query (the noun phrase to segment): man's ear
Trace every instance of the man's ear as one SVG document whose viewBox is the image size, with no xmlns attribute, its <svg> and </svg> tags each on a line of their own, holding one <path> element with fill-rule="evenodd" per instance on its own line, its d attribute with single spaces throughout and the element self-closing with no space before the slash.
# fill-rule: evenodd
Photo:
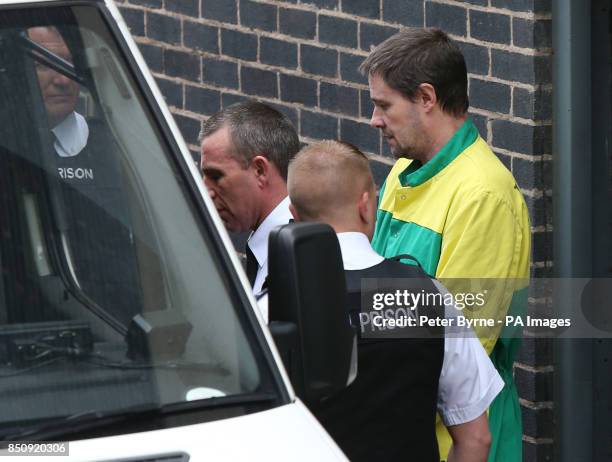
<svg viewBox="0 0 612 462">
<path fill-rule="evenodd" d="M 250 167 L 251 167 L 254 173 L 256 178 L 259 185 L 262 186 L 268 183 L 270 173 L 272 166 L 269 160 L 265 157 L 261 155 L 257 155 L 251 159 Z"/>
<path fill-rule="evenodd" d="M 437 97 L 435 89 L 431 84 L 427 83 L 423 83 L 419 85 L 418 90 L 417 100 L 426 112 L 430 112 L 434 108 L 437 103 Z"/>
<path fill-rule="evenodd" d="M 372 220 L 372 216 L 373 212 L 372 207 L 372 202 L 370 192 L 366 191 L 361 194 L 359 199 L 358 206 L 359 213 L 361 221 L 365 224 L 369 224 Z"/>
<path fill-rule="evenodd" d="M 295 221 L 301 221 L 298 214 L 296 209 L 295 209 L 294 205 L 290 203 L 289 205 L 289 209 Z"/>
<path fill-rule="evenodd" d="M 371 241 L 373 236 L 376 222 L 377 205 L 376 202 L 376 192 L 373 186 L 370 191 L 367 191 L 362 194 L 359 201 L 359 209 L 360 219 L 362 223 L 362 232 L 367 235 L 368 239 Z"/>
</svg>

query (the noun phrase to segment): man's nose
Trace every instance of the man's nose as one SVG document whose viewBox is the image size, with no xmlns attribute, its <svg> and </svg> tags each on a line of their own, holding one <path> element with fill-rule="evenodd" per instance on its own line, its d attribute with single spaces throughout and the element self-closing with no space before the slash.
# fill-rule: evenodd
<svg viewBox="0 0 612 462">
<path fill-rule="evenodd" d="M 212 199 L 215 199 L 217 194 L 211 181 L 205 176 L 203 176 L 204 183 L 206 188 L 207 188 L 209 194 Z"/>
<path fill-rule="evenodd" d="M 382 128 L 384 127 L 384 123 L 381 116 L 380 115 L 378 109 L 375 107 L 372 113 L 371 119 L 370 120 L 369 125 L 374 128 Z"/>
<path fill-rule="evenodd" d="M 71 79 L 60 73 L 55 71 L 51 71 L 53 72 L 53 83 L 58 86 L 66 86 L 70 84 L 71 83 Z"/>
</svg>

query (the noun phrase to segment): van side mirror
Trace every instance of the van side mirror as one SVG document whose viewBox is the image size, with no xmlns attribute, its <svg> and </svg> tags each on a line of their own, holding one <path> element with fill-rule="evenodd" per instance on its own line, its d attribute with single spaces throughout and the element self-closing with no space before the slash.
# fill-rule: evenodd
<svg viewBox="0 0 612 462">
<path fill-rule="evenodd" d="M 356 368 L 356 338 L 350 326 L 346 301 L 346 285 L 339 245 L 335 232 L 330 226 L 319 223 L 292 223 L 275 228 L 269 235 L 268 282 L 269 296 L 269 327 L 298 396 L 306 403 L 313 403 L 343 389 L 353 380 Z"/>
</svg>

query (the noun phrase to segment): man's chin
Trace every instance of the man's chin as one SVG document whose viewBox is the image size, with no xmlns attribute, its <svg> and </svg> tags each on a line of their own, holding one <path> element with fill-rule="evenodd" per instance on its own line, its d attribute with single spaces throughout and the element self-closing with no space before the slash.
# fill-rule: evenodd
<svg viewBox="0 0 612 462">
<path fill-rule="evenodd" d="M 232 221 L 227 221 L 221 216 L 222 221 L 227 231 L 234 233 L 241 233 L 249 230 L 242 229 L 244 227 L 239 224 Z"/>
<path fill-rule="evenodd" d="M 389 145 L 390 151 L 392 155 L 395 159 L 405 158 L 409 158 L 403 150 L 398 148 L 397 145 Z"/>
<path fill-rule="evenodd" d="M 225 220 L 221 214 L 221 219 L 227 231 L 232 232 L 238 232 L 238 228 L 235 224 L 235 223 L 228 221 Z"/>
<path fill-rule="evenodd" d="M 47 107 L 47 111 L 49 123 L 52 128 L 64 121 L 73 111 L 73 107 L 65 105 L 55 105 Z"/>
<path fill-rule="evenodd" d="M 403 158 L 410 159 L 415 159 L 415 157 L 413 153 L 409 152 L 406 150 L 399 148 L 396 146 L 390 146 L 390 151 L 392 155 L 395 159 L 399 159 Z"/>
</svg>

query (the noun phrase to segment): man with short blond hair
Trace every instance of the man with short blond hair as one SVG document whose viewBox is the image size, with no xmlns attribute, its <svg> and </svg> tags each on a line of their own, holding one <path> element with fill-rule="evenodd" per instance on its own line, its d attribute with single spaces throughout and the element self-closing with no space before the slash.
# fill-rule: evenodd
<svg viewBox="0 0 612 462">
<path fill-rule="evenodd" d="M 292 162 L 290 169 L 293 174 L 291 180 L 291 209 L 298 210 L 301 221 L 321 221 L 329 224 L 338 232 L 364 227 L 365 234 L 371 239 L 375 224 L 376 202 L 376 191 L 367 157 L 351 145 L 334 141 L 322 141 L 303 148 L 299 153 L 299 157 Z"/>
<path fill-rule="evenodd" d="M 361 294 L 362 279 L 386 281 L 394 278 L 400 285 L 403 279 L 411 279 L 413 288 L 432 294 L 448 293 L 444 288 L 418 268 L 382 258 L 369 244 L 375 225 L 376 206 L 375 187 L 367 157 L 352 145 L 334 141 L 324 141 L 303 148 L 289 166 L 288 185 L 292 213 L 298 221 L 322 221 L 333 227 L 337 234 L 344 266 L 349 296 L 348 314 L 359 335 L 357 378 L 346 390 L 311 409 L 352 461 L 383 460 L 387 461 L 404 460 L 435 461 L 439 459 L 435 430 L 436 408 L 442 416 L 453 438 L 453 446 L 448 461 L 486 462 L 490 441 L 486 410 L 504 384 L 472 331 L 463 331 L 450 335 L 441 329 L 437 338 L 372 339 L 368 336 L 364 323 L 359 321 Z M 440 306 L 446 317 L 454 316 L 454 307 Z"/>
</svg>

